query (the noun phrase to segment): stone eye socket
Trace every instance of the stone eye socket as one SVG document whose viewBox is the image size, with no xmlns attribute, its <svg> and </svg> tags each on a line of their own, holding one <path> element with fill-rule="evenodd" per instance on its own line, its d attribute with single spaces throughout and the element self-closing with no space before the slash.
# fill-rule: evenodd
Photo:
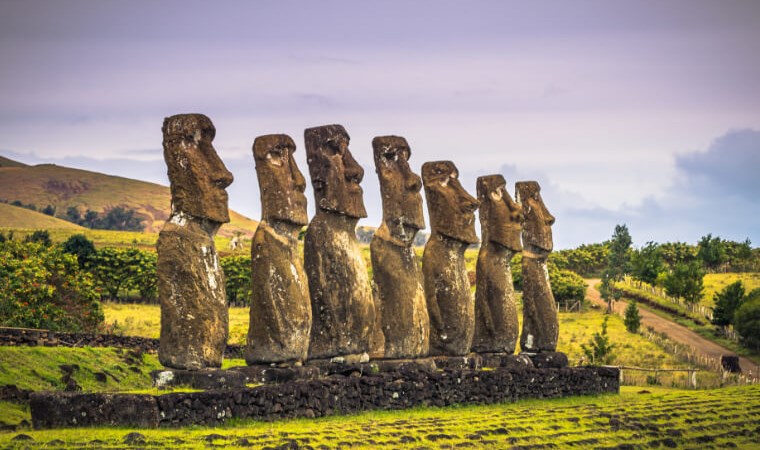
<svg viewBox="0 0 760 450">
<path fill-rule="evenodd" d="M 399 156 L 397 151 L 391 149 L 387 149 L 383 154 L 383 158 L 386 160 L 391 161 L 397 161 Z"/>
</svg>

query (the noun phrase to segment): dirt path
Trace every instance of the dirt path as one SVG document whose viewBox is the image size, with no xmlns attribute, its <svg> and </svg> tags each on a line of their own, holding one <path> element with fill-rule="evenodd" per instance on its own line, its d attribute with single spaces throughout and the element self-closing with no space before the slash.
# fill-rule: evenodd
<svg viewBox="0 0 760 450">
<path fill-rule="evenodd" d="M 643 308 L 639 308 L 643 326 L 653 328 L 655 331 L 664 333 L 672 340 L 679 343 L 688 345 L 707 356 L 719 359 L 722 355 L 735 354 L 734 352 L 713 342 L 706 339 L 685 327 L 661 317 Z M 594 286 L 600 282 L 600 279 L 585 279 L 588 286 L 587 296 L 589 300 L 606 308 L 607 304 L 601 297 L 600 293 Z M 757 374 L 759 369 L 757 364 L 746 358 L 740 356 L 740 365 L 743 371 L 751 370 L 753 374 Z M 623 316 L 628 303 L 624 301 L 620 300 L 614 303 L 614 312 L 621 316 Z"/>
</svg>

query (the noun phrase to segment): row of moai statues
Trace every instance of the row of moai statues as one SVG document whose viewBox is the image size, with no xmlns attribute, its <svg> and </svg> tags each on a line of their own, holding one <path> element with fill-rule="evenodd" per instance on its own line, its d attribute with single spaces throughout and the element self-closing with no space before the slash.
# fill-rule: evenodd
<svg viewBox="0 0 760 450">
<path fill-rule="evenodd" d="M 349 135 L 341 125 L 328 125 L 304 130 L 307 160 L 317 208 L 316 216 L 308 222 L 304 178 L 294 161 L 295 143 L 287 134 L 261 136 L 255 139 L 253 153 L 261 194 L 262 219 L 252 241 L 252 300 L 245 358 L 248 364 L 292 363 L 341 357 L 362 362 L 370 358 L 404 359 L 428 356 L 462 356 L 471 352 L 513 354 L 520 331 L 509 263 L 514 253 L 523 251 L 523 331 L 519 342 L 523 353 L 554 352 L 559 328 L 545 263 L 552 248 L 551 226 L 554 220 L 542 203 L 537 182 L 518 182 L 514 202 L 501 175 L 478 177 L 476 200 L 459 183 L 457 167 L 450 161 L 425 162 L 421 179 L 409 167 L 411 151 L 405 138 L 394 136 L 377 137 L 371 142 L 382 194 L 383 220 L 370 243 L 374 290 L 354 231 L 359 219 L 367 216 L 360 184 L 365 173 L 349 151 Z M 159 290 L 162 310 L 159 357 L 162 364 L 175 369 L 198 369 L 220 366 L 228 334 L 228 320 L 223 275 L 212 239 L 221 225 L 229 220 L 225 188 L 234 180 L 211 145 L 216 131 L 210 119 L 202 114 L 185 114 L 165 118 L 163 147 L 171 185 L 172 213 L 157 241 Z M 465 265 L 465 249 L 476 242 L 474 213 L 479 208 L 483 239 L 477 263 L 476 293 L 473 297 Z M 416 233 L 425 227 L 420 190 L 424 185 L 432 231 L 422 257 L 422 268 L 412 245 Z M 301 259 L 298 243 L 299 232 L 308 223 Z"/>
</svg>

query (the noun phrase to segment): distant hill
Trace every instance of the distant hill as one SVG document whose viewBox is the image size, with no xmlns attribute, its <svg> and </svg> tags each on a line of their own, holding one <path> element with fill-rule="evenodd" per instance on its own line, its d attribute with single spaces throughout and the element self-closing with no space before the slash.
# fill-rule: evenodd
<svg viewBox="0 0 760 450">
<path fill-rule="evenodd" d="M 102 213 L 116 207 L 135 209 L 136 215 L 144 220 L 145 232 L 159 232 L 170 213 L 170 192 L 168 187 L 153 183 L 50 164 L 43 164 L 32 166 L 23 164 L 0 156 L 0 200 L 9 203 L 17 200 L 25 204 L 34 204 L 38 210 L 50 205 L 56 208 L 56 215 L 61 217 L 70 206 L 77 207 L 82 213 L 88 209 Z M 249 237 L 254 233 L 258 223 L 230 209 L 231 222 L 223 226 L 219 233 L 223 236 L 231 236 L 239 232 Z M 3 214 L 0 218 L 0 227 L 9 227 Z M 33 226 L 24 224 L 28 228 Z"/>
<path fill-rule="evenodd" d="M 24 208 L 3 203 L 0 203 L 0 227 L 9 228 L 49 229 L 79 229 L 84 230 L 85 228 L 70 222 L 41 213 Z"/>
</svg>

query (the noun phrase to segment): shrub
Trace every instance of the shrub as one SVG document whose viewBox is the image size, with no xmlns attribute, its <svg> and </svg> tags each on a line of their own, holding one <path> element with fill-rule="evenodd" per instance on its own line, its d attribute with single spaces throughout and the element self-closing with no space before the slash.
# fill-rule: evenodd
<svg viewBox="0 0 760 450">
<path fill-rule="evenodd" d="M 631 301 L 628 305 L 625 311 L 624 316 L 624 323 L 626 328 L 628 332 L 632 333 L 636 333 L 639 331 L 641 324 L 641 316 L 638 309 L 636 301 Z"/>
<path fill-rule="evenodd" d="M 746 347 L 755 350 L 760 350 L 760 298 L 755 298 L 745 303 L 737 309 L 734 318 L 734 328 L 740 336 L 740 342 Z"/>
<path fill-rule="evenodd" d="M 156 272 L 156 253 L 144 251 L 134 248 L 117 248 L 107 247 L 98 250 L 90 259 L 88 266 L 98 285 L 106 292 L 108 297 L 112 299 L 118 299 L 119 293 L 138 288 L 144 299 L 154 298 L 157 283 Z"/>
<path fill-rule="evenodd" d="M 62 245 L 62 249 L 66 253 L 72 254 L 76 256 L 80 267 L 84 267 L 90 260 L 94 256 L 96 252 L 93 242 L 88 239 L 85 235 L 81 234 L 71 235 Z"/>
<path fill-rule="evenodd" d="M 225 288 L 228 303 L 239 305 L 250 305 L 252 293 L 251 282 L 251 260 L 250 256 L 229 256 L 221 258 L 220 263 L 224 272 L 225 278 Z"/>
<path fill-rule="evenodd" d="M 610 364 L 614 359 L 613 351 L 616 345 L 612 344 L 607 334 L 607 322 L 609 317 L 605 316 L 602 326 L 601 332 L 594 332 L 587 346 L 586 344 L 581 344 L 582 350 L 590 365 L 594 365 L 596 366 Z"/>
<path fill-rule="evenodd" d="M 742 281 L 736 281 L 723 289 L 715 295 L 714 300 L 715 306 L 713 310 L 713 315 L 712 324 L 719 326 L 727 326 L 732 324 L 734 319 L 734 315 L 737 310 L 745 300 L 745 290 Z"/>
<path fill-rule="evenodd" d="M 552 293 L 556 301 L 561 304 L 568 304 L 574 301 L 583 301 L 585 297 L 587 286 L 582 277 L 574 272 L 568 270 L 557 269 L 553 270 L 549 270 L 549 275 Z"/>
<path fill-rule="evenodd" d="M 49 246 L 53 244 L 49 233 L 47 230 L 35 230 L 32 234 L 25 237 L 24 242 L 31 243 L 39 243 L 45 246 Z"/>
<path fill-rule="evenodd" d="M 80 270 L 76 257 L 65 253 L 58 247 L 50 247 L 35 243 L 25 243 L 9 241 L 0 244 L 0 325 L 5 326 L 39 328 L 57 331 L 80 332 L 93 332 L 103 322 L 104 316 L 98 300 L 98 293 L 90 275 Z"/>
</svg>

